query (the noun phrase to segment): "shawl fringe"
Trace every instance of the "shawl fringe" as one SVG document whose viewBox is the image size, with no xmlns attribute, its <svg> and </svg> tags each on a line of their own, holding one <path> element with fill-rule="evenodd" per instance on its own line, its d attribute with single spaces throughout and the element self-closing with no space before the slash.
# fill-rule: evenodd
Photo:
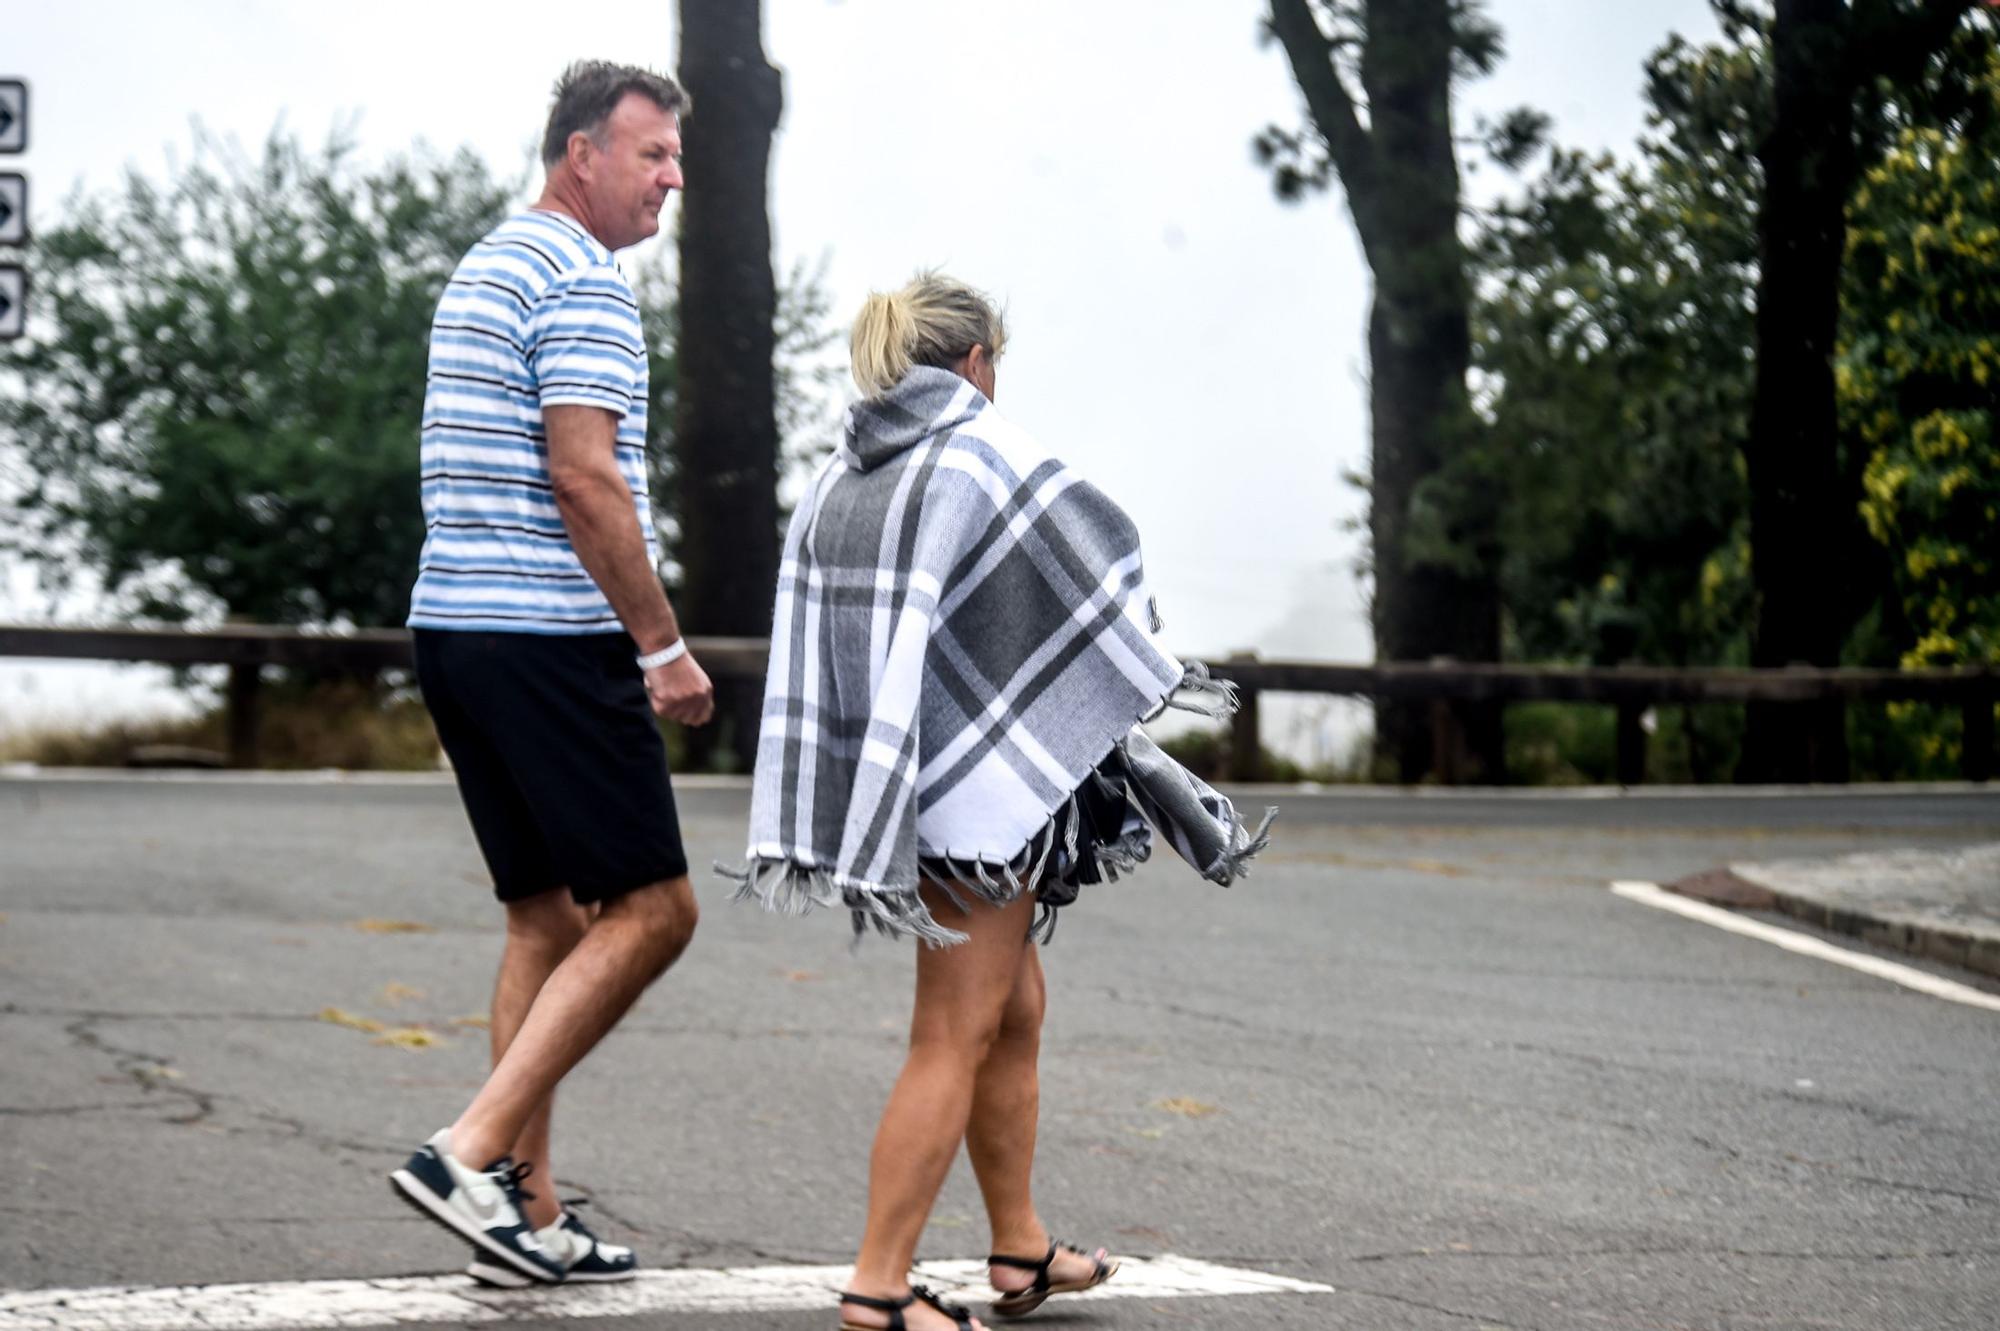
<svg viewBox="0 0 2000 1331">
<path fill-rule="evenodd" d="M 850 911 L 856 945 L 871 927 L 886 938 L 913 937 L 934 948 L 966 942 L 968 935 L 938 923 L 916 887 L 904 888 L 841 876 L 829 868 L 781 856 L 752 856 L 742 868 L 715 863 L 715 870 L 738 884 L 733 901 L 754 901 L 775 913 L 799 917 L 816 908 L 844 907 Z M 1072 793 L 1014 858 L 1003 862 L 947 855 L 919 855 L 922 880 L 941 889 L 960 910 L 968 907 L 967 897 L 999 906 L 1039 887 L 1058 850 L 1074 873 L 1082 818 L 1077 794 Z M 1150 830 L 1141 823 L 1112 840 L 1095 842 L 1090 848 L 1099 879 L 1108 883 L 1135 872 L 1153 851 Z M 1053 935 L 1059 905 L 1044 901 L 1031 928 L 1031 937 L 1046 943 Z M 1241 850 L 1237 863 L 1263 847 L 1260 841 Z"/>
<path fill-rule="evenodd" d="M 1186 663 L 1182 679 L 1172 692 L 1143 720 L 1151 721 L 1169 710 L 1183 710 L 1217 720 L 1229 719 L 1239 709 L 1238 688 L 1233 681 L 1214 679 L 1203 662 L 1193 661 Z"/>
</svg>

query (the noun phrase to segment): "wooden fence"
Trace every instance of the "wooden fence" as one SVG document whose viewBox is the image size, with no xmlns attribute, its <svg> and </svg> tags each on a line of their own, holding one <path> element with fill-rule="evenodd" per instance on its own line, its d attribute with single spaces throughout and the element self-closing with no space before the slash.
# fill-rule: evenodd
<svg viewBox="0 0 2000 1331">
<path fill-rule="evenodd" d="M 1773 701 L 1825 709 L 1906 700 L 1961 709 L 1964 721 L 1961 773 L 1969 781 L 1990 781 L 1995 767 L 1994 707 L 2000 703 L 2000 670 L 1989 668 L 1910 671 L 1797 667 L 1775 670 L 1640 667 L 1597 668 L 1453 663 L 1336 664 L 1235 656 L 1210 662 L 1214 674 L 1237 683 L 1243 704 L 1233 723 L 1232 778 L 1251 781 L 1261 777 L 1257 731 L 1260 695 L 1275 692 L 1428 700 L 1433 708 L 1434 778 L 1449 785 L 1463 780 L 1465 747 L 1456 709 L 1463 703 L 1539 701 L 1607 705 L 1617 710 L 1617 776 L 1622 785 L 1639 785 L 1645 781 L 1646 736 L 1641 719 L 1649 708 L 1672 704 Z M 237 766 L 256 766 L 260 679 L 263 666 L 299 667 L 327 673 L 367 673 L 412 665 L 410 638 L 404 630 L 365 630 L 340 634 L 255 626 L 230 626 L 216 629 L 80 628 L 0 625 L 0 656 L 228 666 L 229 759 Z M 715 680 L 762 681 L 767 648 L 763 639 L 695 638 L 690 645 Z"/>
</svg>

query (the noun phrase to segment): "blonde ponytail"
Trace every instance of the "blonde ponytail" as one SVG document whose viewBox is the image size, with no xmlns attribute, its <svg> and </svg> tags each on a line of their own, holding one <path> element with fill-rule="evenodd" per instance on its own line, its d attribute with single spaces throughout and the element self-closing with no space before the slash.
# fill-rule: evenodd
<svg viewBox="0 0 2000 1331">
<path fill-rule="evenodd" d="M 864 396 L 877 397 L 898 383 L 913 366 L 912 355 L 917 345 L 917 331 L 906 290 L 892 293 L 871 292 L 855 320 L 850 339 L 851 372 Z"/>
<path fill-rule="evenodd" d="M 990 301 L 976 289 L 940 273 L 929 270 L 895 292 L 870 294 L 855 320 L 850 337 L 851 373 L 863 396 L 876 397 L 888 392 L 918 364 L 948 369 L 976 346 L 986 347 L 989 357 L 997 360 L 1004 350 L 1006 335 L 1002 318 Z"/>
</svg>

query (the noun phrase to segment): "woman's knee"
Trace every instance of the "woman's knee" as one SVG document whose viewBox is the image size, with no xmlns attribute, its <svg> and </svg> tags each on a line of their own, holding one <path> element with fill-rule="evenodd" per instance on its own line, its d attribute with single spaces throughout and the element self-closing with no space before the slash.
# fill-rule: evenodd
<svg viewBox="0 0 2000 1331">
<path fill-rule="evenodd" d="M 978 1013 L 920 1010 L 913 1017 L 910 1042 L 911 1056 L 962 1064 L 968 1070 L 975 1069 L 1002 1037 L 1004 1014 L 1000 1012 Z"/>
<path fill-rule="evenodd" d="M 1002 1018 L 997 1038 L 1012 1044 L 1038 1044 L 1046 1007 L 1045 990 L 1038 977 L 1031 986 L 1025 985 L 1012 996 Z"/>
</svg>

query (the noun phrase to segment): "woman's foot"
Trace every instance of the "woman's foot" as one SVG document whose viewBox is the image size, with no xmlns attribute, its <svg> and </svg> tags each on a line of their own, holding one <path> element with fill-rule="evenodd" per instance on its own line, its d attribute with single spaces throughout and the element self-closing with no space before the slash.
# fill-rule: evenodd
<svg viewBox="0 0 2000 1331">
<path fill-rule="evenodd" d="M 963 1306 L 946 1303 L 923 1285 L 912 1285 L 902 1294 L 873 1293 L 850 1290 L 841 1295 L 840 1307 L 842 1331 L 985 1331 L 983 1325 Z"/>
<path fill-rule="evenodd" d="M 994 1300 L 991 1311 L 1004 1316 L 1018 1316 L 1034 1310 L 1051 1294 L 1079 1292 L 1104 1283 L 1119 1267 L 1103 1247 L 1090 1254 L 1051 1239 L 1038 1257 L 996 1251 L 989 1259 L 989 1281 L 1001 1297 Z"/>
</svg>

